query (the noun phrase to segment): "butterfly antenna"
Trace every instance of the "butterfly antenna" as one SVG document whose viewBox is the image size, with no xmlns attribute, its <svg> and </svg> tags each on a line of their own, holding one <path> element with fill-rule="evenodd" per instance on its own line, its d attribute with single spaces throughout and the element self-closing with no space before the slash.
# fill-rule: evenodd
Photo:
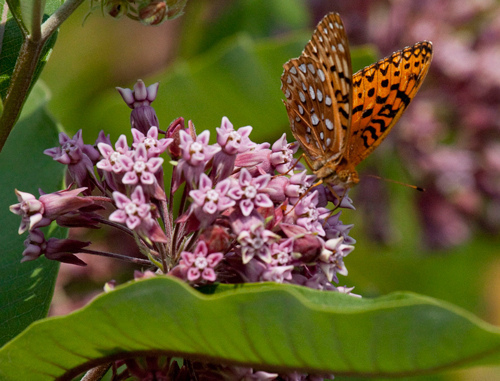
<svg viewBox="0 0 500 381">
<path fill-rule="evenodd" d="M 398 181 L 392 179 L 384 178 L 376 175 L 366 174 L 368 175 L 364 175 L 364 177 L 369 177 L 381 180 L 388 182 L 394 183 L 411 188 L 421 192 L 425 192 L 426 191 L 425 188 L 424 188 L 414 185 Z"/>
</svg>

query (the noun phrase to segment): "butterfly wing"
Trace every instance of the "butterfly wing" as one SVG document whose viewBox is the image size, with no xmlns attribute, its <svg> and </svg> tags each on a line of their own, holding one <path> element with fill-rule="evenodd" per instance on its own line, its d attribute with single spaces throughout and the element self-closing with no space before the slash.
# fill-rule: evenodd
<svg viewBox="0 0 500 381">
<path fill-rule="evenodd" d="M 311 39 L 306 46 L 300 57 L 289 61 L 284 66 L 284 71 L 281 77 L 282 89 L 286 97 L 285 102 L 293 134 L 313 163 L 315 169 L 321 167 L 325 162 L 339 159 L 345 151 L 351 123 L 352 93 L 351 86 L 352 72 L 348 42 L 344 27 L 338 14 L 330 13 L 324 17 L 315 30 Z"/>
<path fill-rule="evenodd" d="M 353 103 L 351 133 L 349 144 L 348 160 L 351 165 L 355 166 L 367 157 L 384 139 L 398 120 L 418 91 L 429 69 L 432 57 L 432 46 L 431 42 L 423 41 L 394 53 L 390 56 L 357 72 L 353 77 Z"/>
</svg>

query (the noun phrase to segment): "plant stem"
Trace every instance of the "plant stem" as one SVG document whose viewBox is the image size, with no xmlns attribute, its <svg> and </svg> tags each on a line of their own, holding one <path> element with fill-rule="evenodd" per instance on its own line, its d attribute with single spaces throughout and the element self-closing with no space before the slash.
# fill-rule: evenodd
<svg viewBox="0 0 500 381">
<path fill-rule="evenodd" d="M 135 264 L 138 264 L 147 266 L 151 266 L 151 262 L 148 260 L 132 257 L 119 254 L 94 250 L 83 248 L 79 250 L 79 253 L 85 253 L 90 254 L 107 257 L 121 260 L 131 262 Z"/>
<path fill-rule="evenodd" d="M 52 34 L 66 20 L 78 7 L 84 0 L 66 0 L 42 25 L 42 30 L 41 28 L 42 36 L 42 40 L 46 41 Z"/>
<path fill-rule="evenodd" d="M 27 35 L 21 47 L 3 105 L 3 112 L 0 118 L 0 153 L 8 137 L 18 119 L 25 101 L 28 95 L 38 62 L 44 45 L 50 37 L 57 29 L 84 0 L 67 0 L 61 7 L 42 24 L 41 33 L 39 27 L 34 27 L 35 34 L 31 35 Z M 38 19 L 37 13 L 35 8 L 35 13 L 34 18 Z M 22 29 L 22 25 L 18 26 Z"/>
</svg>

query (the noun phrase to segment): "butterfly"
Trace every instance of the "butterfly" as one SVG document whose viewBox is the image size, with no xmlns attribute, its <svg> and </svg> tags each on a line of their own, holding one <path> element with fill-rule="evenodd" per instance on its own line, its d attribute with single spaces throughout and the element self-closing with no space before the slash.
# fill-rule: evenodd
<svg viewBox="0 0 500 381">
<path fill-rule="evenodd" d="M 339 185 L 346 189 L 360 182 L 356 167 L 361 162 L 383 141 L 405 110 L 418 91 L 429 69 L 432 57 L 432 42 L 424 41 L 399 51 L 363 69 L 352 75 L 351 61 L 347 36 L 339 14 L 330 12 L 320 21 L 300 57 L 291 60 L 284 64 L 284 71 L 281 77 L 282 90 L 286 97 L 284 101 L 290 122 L 292 133 L 300 144 L 314 173 L 321 182 L 332 185 Z"/>
</svg>

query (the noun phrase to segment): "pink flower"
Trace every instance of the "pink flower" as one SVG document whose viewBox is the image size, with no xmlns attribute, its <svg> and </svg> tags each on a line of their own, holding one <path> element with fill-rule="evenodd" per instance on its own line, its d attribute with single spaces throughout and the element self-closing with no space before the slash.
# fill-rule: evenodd
<svg viewBox="0 0 500 381">
<path fill-rule="evenodd" d="M 272 176 L 266 174 L 253 178 L 249 171 L 247 169 L 243 168 L 240 173 L 238 180 L 238 184 L 230 189 L 227 195 L 237 202 L 242 214 L 246 217 L 250 215 L 255 208 L 262 207 L 270 208 L 274 205 L 272 201 L 266 193 L 264 193 L 264 190 Z"/>
<path fill-rule="evenodd" d="M 305 170 L 299 173 L 292 174 L 290 178 L 289 183 L 285 189 L 285 194 L 290 200 L 290 204 L 295 204 L 299 199 L 303 195 L 307 192 L 314 183 L 315 177 L 314 175 L 307 175 L 307 171 Z"/>
<path fill-rule="evenodd" d="M 203 227 L 210 225 L 217 216 L 220 213 L 235 205 L 235 201 L 228 197 L 227 194 L 231 186 L 231 179 L 226 179 L 218 183 L 215 187 L 215 189 L 212 188 L 212 182 L 208 176 L 203 173 L 200 175 L 199 189 L 189 191 L 189 194 L 193 199 L 192 209 Z"/>
<path fill-rule="evenodd" d="M 84 194 L 91 194 L 94 184 L 91 179 L 93 176 L 94 171 L 93 167 L 99 158 L 99 153 L 93 146 L 84 144 L 82 137 L 82 131 L 80 130 L 71 138 L 62 131 L 59 135 L 59 139 L 60 147 L 56 147 L 44 150 L 44 154 L 53 157 L 53 159 L 63 164 L 67 165 L 68 173 L 72 181 L 78 186 L 87 188 Z"/>
<path fill-rule="evenodd" d="M 132 127 L 132 133 L 134 140 L 133 147 L 137 149 L 137 146 L 142 142 L 146 148 L 149 157 L 157 157 L 165 151 L 169 145 L 173 142 L 173 138 L 166 138 L 158 139 L 158 128 L 153 125 L 148 131 L 146 136 L 140 131 Z"/>
<path fill-rule="evenodd" d="M 231 175 L 234 169 L 234 165 L 237 154 L 245 152 L 257 145 L 248 138 L 252 130 L 252 126 L 241 127 L 236 131 L 227 117 L 222 117 L 221 128 L 216 128 L 217 134 L 217 142 L 222 149 L 214 156 L 213 170 L 213 174 L 212 178 L 217 179 L 224 179 Z"/>
<path fill-rule="evenodd" d="M 133 109 L 130 119 L 132 127 L 144 133 L 146 133 L 153 126 L 159 126 L 158 118 L 157 118 L 155 110 L 150 106 L 155 99 L 158 91 L 159 83 L 154 83 L 147 88 L 142 80 L 138 80 L 134 86 L 134 90 L 117 87 L 116 88 L 129 107 Z"/>
<path fill-rule="evenodd" d="M 219 252 L 208 254 L 208 249 L 206 243 L 200 239 L 193 253 L 183 251 L 181 254 L 181 260 L 178 265 L 182 267 L 188 281 L 192 283 L 202 280 L 210 282 L 214 282 L 217 277 L 214 269 L 223 258 L 223 254 Z"/>
<path fill-rule="evenodd" d="M 284 133 L 281 138 L 274 143 L 272 147 L 272 152 L 270 156 L 271 163 L 278 173 L 284 174 L 291 170 L 292 167 L 296 164 L 296 160 L 294 160 L 293 156 L 297 151 L 299 147 L 297 143 L 288 144 L 286 138 L 286 133 Z"/>
<path fill-rule="evenodd" d="M 347 275 L 347 270 L 342 259 L 349 254 L 354 248 L 353 246 L 343 244 L 343 238 L 331 239 L 325 242 L 324 247 L 319 258 L 319 265 L 330 283 L 334 279 L 337 283 L 336 274 L 338 273 L 345 276 Z"/>
<path fill-rule="evenodd" d="M 108 172 L 112 172 L 116 174 L 124 172 L 124 167 L 119 159 L 122 156 L 129 156 L 133 153 L 129 149 L 127 142 L 127 139 L 125 135 L 120 135 L 120 136 L 115 145 L 115 150 L 108 144 L 101 142 L 98 143 L 97 146 L 103 158 L 96 165 L 96 167 L 104 171 Z"/>
<path fill-rule="evenodd" d="M 225 153 L 229 155 L 233 155 L 247 151 L 252 148 L 257 144 L 254 143 L 248 138 L 252 130 L 252 126 L 241 127 L 236 131 L 231 123 L 227 117 L 222 117 L 221 128 L 216 128 L 217 134 L 217 142 Z"/>
<path fill-rule="evenodd" d="M 109 215 L 109 220 L 126 224 L 129 229 L 133 230 L 139 226 L 144 220 L 151 219 L 151 205 L 147 203 L 141 186 L 137 186 L 132 194 L 130 199 L 119 192 L 113 192 L 113 197 L 118 209 Z"/>
<path fill-rule="evenodd" d="M 153 206 L 149 203 L 147 203 L 143 190 L 141 186 L 137 186 L 133 192 L 130 199 L 119 192 L 113 192 L 113 197 L 118 209 L 109 215 L 109 220 L 121 223 L 126 224 L 129 229 L 145 234 L 148 239 L 157 242 L 167 242 L 167 238 L 157 221 L 153 219 L 151 212 Z"/>
<path fill-rule="evenodd" d="M 279 239 L 280 237 L 271 231 L 270 230 L 266 230 L 262 224 L 254 224 L 251 227 L 241 231 L 238 236 L 237 239 L 241 246 L 241 255 L 243 264 L 247 264 L 252 258 L 256 257 L 266 263 L 272 263 L 272 256 L 271 245 Z"/>
<path fill-rule="evenodd" d="M 179 146 L 183 155 L 176 168 L 176 177 L 174 180 L 174 191 L 180 184 L 180 176 L 183 175 L 188 184 L 196 184 L 201 175 L 204 171 L 205 167 L 215 154 L 221 150 L 221 147 L 208 145 L 210 136 L 209 131 L 204 131 L 193 140 L 193 137 L 184 130 L 179 130 L 179 136 L 180 142 Z"/>
<path fill-rule="evenodd" d="M 18 232 L 20 235 L 26 231 L 49 225 L 54 220 L 60 216 L 73 211 L 90 206 L 95 202 L 91 198 L 77 197 L 78 194 L 86 190 L 86 188 L 78 188 L 73 190 L 67 189 L 48 194 L 42 194 L 38 200 L 32 194 L 15 190 L 19 203 L 10 206 L 10 211 L 21 216 L 22 220 Z"/>
<path fill-rule="evenodd" d="M 156 175 L 160 169 L 164 159 L 157 157 L 149 157 L 144 143 L 139 143 L 136 149 L 131 157 L 123 155 L 118 159 L 125 170 L 125 173 L 121 181 L 124 185 L 142 185 L 144 189 L 143 190 L 149 195 L 154 195 L 154 197 L 161 200 L 165 200 L 165 195 L 162 187 L 158 183 Z"/>
<path fill-rule="evenodd" d="M 318 192 L 314 191 L 305 196 L 294 206 L 289 206 L 289 208 L 293 208 L 293 215 L 295 219 L 295 223 L 300 226 L 304 227 L 307 231 L 319 234 L 321 236 L 325 235 L 323 224 L 324 219 L 330 214 L 330 210 L 325 208 L 317 207 L 318 201 Z"/>
</svg>

